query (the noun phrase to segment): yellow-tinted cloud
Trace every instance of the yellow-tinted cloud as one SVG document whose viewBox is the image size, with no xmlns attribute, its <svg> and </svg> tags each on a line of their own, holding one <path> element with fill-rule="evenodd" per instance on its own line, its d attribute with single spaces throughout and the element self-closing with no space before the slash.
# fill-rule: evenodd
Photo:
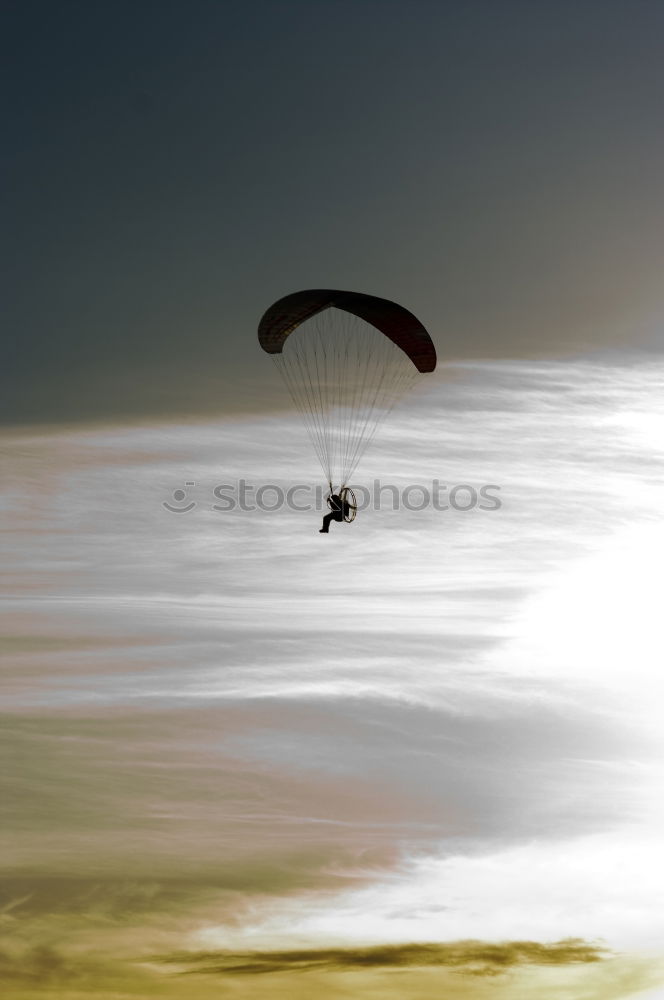
<svg viewBox="0 0 664 1000">
<path fill-rule="evenodd" d="M 646 957 L 611 955 L 597 943 L 573 938 L 552 943 L 522 940 L 496 942 L 477 940 L 387 944 L 370 947 L 192 951 L 192 934 L 225 908 L 232 917 L 233 901 L 230 895 L 220 896 L 196 886 L 145 884 L 67 886 L 61 883 L 34 887 L 34 893 L 7 901 L 0 916 L 5 941 L 0 952 L 0 977 L 8 1000 L 39 1000 L 43 997 L 61 1000 L 129 1000 L 161 997 L 173 1000 L 217 1000 L 221 992 L 235 1000 L 311 1000 L 346 1000 L 350 996 L 364 1000 L 438 1000 L 531 1000 L 623 1000 L 636 992 L 664 981 L 662 963 Z"/>
<path fill-rule="evenodd" d="M 166 961 L 184 965 L 189 973 L 253 974 L 282 971 L 309 971 L 313 969 L 347 970 L 392 967 L 424 967 L 441 966 L 478 976 L 492 976 L 518 965 L 561 965 L 596 962 L 602 958 L 604 950 L 595 945 L 576 939 L 569 939 L 552 944 L 524 941 L 516 941 L 496 944 L 478 941 L 464 941 L 449 943 L 415 943 L 359 948 L 328 948 L 235 953 L 226 952 L 172 955 Z"/>
</svg>

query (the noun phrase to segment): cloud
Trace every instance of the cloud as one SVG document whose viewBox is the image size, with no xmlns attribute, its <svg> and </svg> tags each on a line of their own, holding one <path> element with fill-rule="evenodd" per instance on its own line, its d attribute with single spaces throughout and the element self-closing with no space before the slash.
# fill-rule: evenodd
<svg viewBox="0 0 664 1000">
<path fill-rule="evenodd" d="M 396 967 L 448 967 L 474 976 L 492 976 L 506 971 L 512 967 L 525 964 L 546 965 L 566 965 L 583 962 L 597 962 L 604 956 L 605 950 L 595 945 L 573 939 L 547 945 L 535 942 L 514 942 L 495 944 L 476 941 L 467 941 L 439 944 L 409 944 L 363 948 L 338 948 L 238 953 L 205 953 L 197 955 L 176 954 L 161 960 L 188 966 L 188 973 L 258 974 L 284 971 L 339 970 Z"/>
<path fill-rule="evenodd" d="M 224 911 L 241 928 L 252 914 L 238 893 L 221 894 L 208 886 L 182 882 L 105 882 L 81 879 L 33 880 L 30 898 L 14 896 L 1 917 L 4 943 L 0 959 L 0 972 L 13 1000 L 33 1000 L 38 996 L 97 997 L 107 1000 L 126 995 L 212 1000 L 224 988 L 243 1000 L 258 994 L 270 1000 L 290 996 L 301 1000 L 312 995 L 331 1000 L 349 995 L 398 998 L 405 992 L 419 1000 L 432 1000 L 443 991 L 451 1000 L 526 999 L 539 994 L 550 1000 L 615 1000 L 664 980 L 661 963 L 650 957 L 615 956 L 599 943 L 575 938 L 548 943 L 532 940 L 459 940 L 377 943 L 373 945 L 224 948 L 200 950 L 195 945 L 197 930 Z M 10 894 L 26 888 L 17 882 L 5 888 Z"/>
<path fill-rule="evenodd" d="M 41 992 L 48 992 L 65 988 L 95 992 L 118 981 L 127 978 L 127 972 L 117 960 L 95 954 L 73 955 L 47 944 L 37 944 L 19 953 L 0 952 L 0 980 L 8 987 L 26 986 Z M 140 972 L 132 972 L 131 979 L 140 979 Z"/>
<path fill-rule="evenodd" d="M 11 627 L 3 659 L 3 860 L 16 874 L 8 904 L 52 880 L 49 899 L 69 893 L 67 878 L 165 883 L 190 906 L 211 940 L 193 943 L 243 954 L 257 950 L 465 938 L 607 936 L 611 944 L 649 939 L 657 922 L 641 888 L 654 866 L 643 818 L 659 774 L 657 733 L 641 731 L 638 698 L 654 703 L 652 683 L 637 691 L 627 642 L 614 666 L 631 701 L 608 690 L 609 671 L 572 655 L 581 647 L 569 642 L 569 602 L 545 605 L 555 591 L 571 592 L 581 626 L 596 578 L 613 578 L 616 563 L 604 558 L 570 590 L 570 565 L 611 549 L 609 540 L 633 520 L 643 532 L 641 555 L 650 556 L 651 525 L 661 508 L 652 488 L 662 465 L 655 449 L 662 366 L 584 364 L 461 365 L 396 420 L 367 465 L 367 480 L 386 472 L 400 485 L 438 477 L 450 482 L 501 482 L 506 503 L 495 515 L 368 511 L 352 526 L 321 540 L 318 515 L 220 514 L 209 507 L 211 483 L 245 476 L 284 482 L 317 475 L 291 415 L 173 426 L 116 427 L 5 436 L 10 459 L 2 486 L 9 537 L 5 564 Z M 169 515 L 160 504 L 190 477 L 197 506 L 190 516 Z M 599 607 L 590 624 L 604 633 L 602 660 L 610 652 L 620 600 L 606 622 Z M 633 562 L 620 601 L 640 603 L 644 582 Z M 147 895 L 146 909 L 169 910 L 165 897 Z M 593 838 L 604 831 L 610 843 L 604 853 Z"/>
<path fill-rule="evenodd" d="M 117 871 L 124 865 L 139 875 L 143 865 L 153 874 L 165 873 L 176 857 L 186 871 L 206 870 L 212 878 L 251 885 L 302 885 L 318 878 L 327 885 L 329 860 L 373 846 L 406 845 L 412 840 L 432 850 L 459 844 L 510 845 L 534 835 L 550 842 L 624 823 L 624 806 L 633 794 L 634 773 L 621 767 L 622 758 L 648 749 L 631 733 L 579 706 L 552 706 L 470 693 L 449 707 L 363 697 L 217 699 L 210 705 L 174 704 L 161 710 L 111 708 L 96 712 L 80 709 L 49 718 L 21 715 L 5 717 L 2 731 L 3 757 L 20 762 L 20 783 L 7 773 L 0 780 L 5 805 L 4 852 L 19 865 L 56 866 L 61 874 L 74 859 L 79 869 Z"/>
</svg>

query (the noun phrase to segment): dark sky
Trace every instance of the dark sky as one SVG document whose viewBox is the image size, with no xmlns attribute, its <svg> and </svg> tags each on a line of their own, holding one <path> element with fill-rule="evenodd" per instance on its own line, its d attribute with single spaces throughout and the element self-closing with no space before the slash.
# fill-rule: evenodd
<svg viewBox="0 0 664 1000">
<path fill-rule="evenodd" d="M 274 298 L 298 288 L 322 286 L 356 289 L 400 300 L 429 326 L 442 358 L 566 355 L 595 348 L 660 348 L 664 251 L 664 6 L 659 2 L 370 0 L 115 2 L 3 3 L 2 10 L 3 120 L 3 303 L 8 359 L 1 364 L 0 419 L 11 424 L 216 412 L 257 407 L 273 371 L 254 340 L 257 319 Z"/>
</svg>

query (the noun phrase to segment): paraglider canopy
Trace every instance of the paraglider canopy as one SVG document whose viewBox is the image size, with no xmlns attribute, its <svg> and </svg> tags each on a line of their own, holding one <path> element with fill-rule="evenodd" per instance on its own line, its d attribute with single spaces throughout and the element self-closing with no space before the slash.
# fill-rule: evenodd
<svg viewBox="0 0 664 1000">
<path fill-rule="evenodd" d="M 325 289 L 315 289 L 296 292 L 279 299 L 265 312 L 259 324 L 258 335 L 261 346 L 267 353 L 274 354 L 281 353 L 287 336 L 301 324 L 327 308 L 333 307 L 353 314 L 378 329 L 406 354 L 421 373 L 432 372 L 436 366 L 436 351 L 429 335 L 418 319 L 405 308 L 391 301 L 362 293 Z"/>
<path fill-rule="evenodd" d="M 405 308 L 388 300 L 356 292 L 326 289 L 313 289 L 293 293 L 278 300 L 264 313 L 258 328 L 258 338 L 262 348 L 272 356 L 301 415 L 326 476 L 331 493 L 346 486 L 360 459 L 384 418 L 400 398 L 411 389 L 421 373 L 434 371 L 436 364 L 436 351 L 429 335 L 417 318 Z"/>
</svg>

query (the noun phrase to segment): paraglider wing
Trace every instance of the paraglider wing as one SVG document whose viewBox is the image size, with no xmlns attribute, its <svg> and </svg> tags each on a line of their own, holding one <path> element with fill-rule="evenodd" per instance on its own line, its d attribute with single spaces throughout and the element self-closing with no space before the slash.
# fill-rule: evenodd
<svg viewBox="0 0 664 1000">
<path fill-rule="evenodd" d="M 433 371 L 436 365 L 435 348 L 426 330 L 413 314 L 394 302 L 361 293 L 326 289 L 298 291 L 278 300 L 264 314 L 258 327 L 258 338 L 263 349 L 272 356 L 302 417 L 332 492 L 334 484 L 346 486 L 360 459 L 386 415 L 419 378 L 419 374 Z"/>
<path fill-rule="evenodd" d="M 353 314 L 373 326 L 386 336 L 409 357 L 419 372 L 424 373 L 432 372 L 436 366 L 436 351 L 429 335 L 418 319 L 405 308 L 389 300 L 361 293 L 324 289 L 315 289 L 292 293 L 275 302 L 264 314 L 259 324 L 258 335 L 261 346 L 268 354 L 281 354 L 286 338 L 301 324 L 327 308 L 333 307 Z"/>
</svg>

